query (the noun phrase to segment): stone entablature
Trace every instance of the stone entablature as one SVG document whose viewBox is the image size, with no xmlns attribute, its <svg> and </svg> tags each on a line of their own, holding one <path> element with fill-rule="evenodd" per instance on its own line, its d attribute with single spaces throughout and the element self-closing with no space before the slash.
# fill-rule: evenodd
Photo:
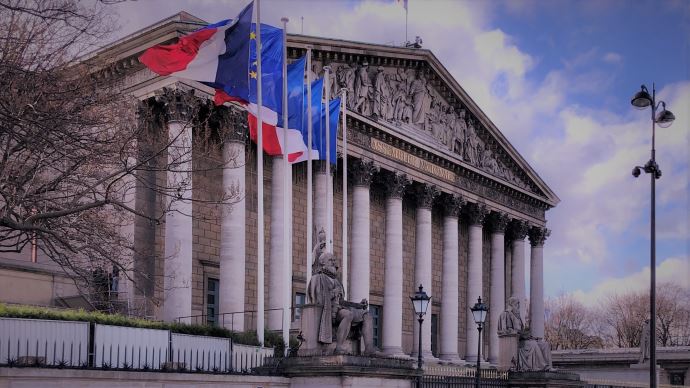
<svg viewBox="0 0 690 388">
<path fill-rule="evenodd" d="M 481 172 L 449 159 L 399 136 L 385 132 L 382 128 L 349 116 L 348 121 L 348 133 L 349 151 L 351 155 L 373 157 L 376 162 L 390 169 L 398 168 L 393 162 L 401 165 L 408 169 L 411 176 L 423 181 L 441 180 L 437 183 L 448 183 L 446 189 L 449 193 L 464 195 L 471 193 L 468 199 L 475 198 L 482 198 L 486 200 L 487 204 L 512 210 L 511 213 L 519 212 L 536 222 L 545 221 L 545 212 L 552 206 L 543 199 L 539 199 L 536 195 L 495 180 Z"/>
<path fill-rule="evenodd" d="M 428 50 L 412 50 L 393 47 L 332 40 L 299 36 L 293 38 L 289 55 L 294 58 L 304 55 L 306 45 L 313 45 L 312 77 L 322 76 L 324 63 L 330 67 L 334 76 L 328 86 L 335 98 L 342 87 L 348 90 L 348 110 L 356 117 L 360 116 L 374 121 L 377 125 L 394 128 L 401 132 L 416 137 L 421 141 L 439 148 L 465 164 L 470 165 L 501 180 L 554 201 L 552 206 L 559 201 L 529 167 L 513 149 L 488 119 L 452 79 Z"/>
</svg>

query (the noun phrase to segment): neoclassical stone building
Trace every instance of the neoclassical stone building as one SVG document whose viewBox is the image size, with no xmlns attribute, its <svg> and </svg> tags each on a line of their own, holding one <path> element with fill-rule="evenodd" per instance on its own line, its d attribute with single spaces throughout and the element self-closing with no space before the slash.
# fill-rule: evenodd
<svg viewBox="0 0 690 388">
<path fill-rule="evenodd" d="M 348 287 L 350 300 L 368 299 L 375 319 L 377 345 L 388 354 L 411 354 L 417 332 L 411 303 L 407 300 L 420 283 L 434 297 L 423 330 L 423 353 L 426 358 L 477 361 L 477 331 L 469 310 L 479 296 L 491 306 L 484 353 L 490 361 L 498 360 L 496 321 L 508 295 L 518 296 L 528 313 L 534 336 L 544 336 L 543 247 L 547 235 L 545 212 L 560 200 L 429 50 L 294 35 L 288 36 L 288 56 L 294 60 L 312 48 L 314 77 L 322 75 L 326 64 L 332 68 L 331 97 L 347 88 L 348 186 Z M 192 158 L 193 178 L 184 188 L 198 201 L 177 203 L 179 212 L 168 213 L 160 226 L 140 218 L 134 221 L 137 278 L 141 286 L 126 297 L 133 300 L 152 299 L 159 301 L 149 305 L 148 315 L 161 319 L 199 320 L 240 330 L 254 328 L 257 303 L 257 199 L 256 146 L 248 139 L 245 114 L 239 106 L 212 107 L 212 90 L 200 84 L 154 75 L 136 60 L 147 47 L 171 41 L 205 22 L 183 12 L 108 46 L 97 54 L 115 63 L 113 76 L 122 77 L 124 91 L 140 99 L 141 125 L 146 125 L 152 138 L 192 137 L 201 131 L 212 131 L 217 151 L 215 157 Z M 292 187 L 281 184 L 286 168 L 281 157 L 265 157 L 265 283 L 266 323 L 268 329 L 280 329 L 282 304 L 285 268 L 281 265 L 283 196 L 292 189 L 292 298 L 295 304 L 303 302 L 307 273 L 306 162 L 292 166 Z M 314 224 L 317 229 L 327 223 L 325 200 L 328 184 L 333 182 L 333 249 L 337 257 L 342 257 L 342 158 L 327 177 L 322 164 L 314 164 Z M 164 197 L 140 184 L 134 200 L 138 211 L 155 213 L 165 206 Z M 230 189 L 239 194 L 232 206 L 213 204 L 214 197 Z M 176 179 L 174 172 L 149 176 L 142 172 L 138 180 Z M 142 138 L 139 155 L 146 155 L 146 142 Z M 185 127 L 179 123 L 191 120 L 199 125 Z M 525 267 L 530 271 L 530 285 L 526 286 Z M 190 117 L 191 112 L 204 115 L 208 120 Z M 343 134 L 339 129 L 338 152 Z M 174 143 L 180 147 L 190 147 L 188 143 Z"/>
</svg>

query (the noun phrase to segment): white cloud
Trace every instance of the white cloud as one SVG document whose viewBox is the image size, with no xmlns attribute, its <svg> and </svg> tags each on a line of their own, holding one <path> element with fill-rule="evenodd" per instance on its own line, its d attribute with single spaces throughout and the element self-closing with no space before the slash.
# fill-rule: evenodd
<svg viewBox="0 0 690 388">
<path fill-rule="evenodd" d="M 576 260 L 592 270 L 592 277 L 604 276 L 596 272 L 604 262 L 619 259 L 607 238 L 607 233 L 621 233 L 640 224 L 639 233 L 646 233 L 648 211 L 649 199 L 648 182 L 633 179 L 630 172 L 634 165 L 645 163 L 649 157 L 649 115 L 631 110 L 623 116 L 601 109 L 593 109 L 573 103 L 568 93 L 590 94 L 606 92 L 602 86 L 615 76 L 591 70 L 591 63 L 622 63 L 622 55 L 593 48 L 564 60 L 561 68 L 553 68 L 538 80 L 531 72 L 540 60 L 523 51 L 510 35 L 490 23 L 491 6 L 484 2 L 427 1 L 409 1 L 409 38 L 419 35 L 424 39 L 424 48 L 431 50 L 481 108 L 561 198 L 563 202 L 546 214 L 554 234 L 549 242 L 550 256 L 547 260 Z M 300 18 L 304 16 L 304 34 L 384 44 L 401 44 L 405 35 L 405 11 L 393 1 L 329 2 L 327 10 L 313 1 L 292 1 L 264 0 L 261 12 L 266 22 L 277 24 L 281 16 L 290 17 L 289 32 L 300 32 Z M 669 85 L 658 92 L 676 114 L 677 120 L 671 128 L 657 130 L 658 159 L 665 176 L 658 182 L 659 238 L 688 238 L 688 171 L 690 83 L 686 82 Z M 131 18 L 128 27 L 141 28 L 166 16 L 161 15 L 145 19 L 146 15 L 155 15 L 162 9 L 187 11 L 210 21 L 220 19 L 218 11 L 223 8 L 223 17 L 232 17 L 241 7 L 236 1 L 227 5 L 212 1 L 198 2 L 127 2 L 119 5 L 125 19 Z M 528 12 L 530 7 L 525 7 L 519 12 Z"/>
<path fill-rule="evenodd" d="M 597 305 L 599 301 L 615 293 L 623 293 L 633 291 L 643 291 L 649 289 L 650 279 L 650 267 L 646 266 L 640 271 L 629 275 L 625 277 L 615 278 L 611 277 L 603 280 L 589 291 L 575 290 L 572 294 L 577 300 L 586 305 L 591 306 Z M 690 262 L 688 257 L 676 257 L 674 258 L 669 258 L 657 265 L 656 276 L 657 285 L 665 282 L 674 283 L 686 288 L 690 288 Z"/>
<path fill-rule="evenodd" d="M 620 54 L 613 52 L 607 52 L 602 58 L 603 61 L 608 63 L 615 64 L 619 63 L 622 61 L 622 57 Z"/>
</svg>

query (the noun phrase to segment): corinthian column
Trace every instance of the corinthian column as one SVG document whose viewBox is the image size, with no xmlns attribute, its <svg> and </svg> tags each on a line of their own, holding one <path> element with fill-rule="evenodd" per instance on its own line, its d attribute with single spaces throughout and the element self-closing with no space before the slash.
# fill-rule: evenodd
<svg viewBox="0 0 690 388">
<path fill-rule="evenodd" d="M 403 233 L 402 198 L 406 187 L 410 184 L 410 180 L 403 174 L 392 173 L 384 176 L 385 186 L 387 192 L 386 207 L 385 230 L 384 297 L 382 344 L 383 353 L 394 356 L 404 356 L 402 345 L 403 299 Z"/>
<path fill-rule="evenodd" d="M 441 307 L 440 320 L 440 351 L 439 358 L 453 362 L 461 362 L 458 351 L 459 288 L 458 280 L 459 274 L 458 216 L 464 201 L 460 196 L 445 196 L 442 203 L 445 211 L 443 222 L 443 253 Z"/>
<path fill-rule="evenodd" d="M 434 199 L 439 195 L 439 191 L 435 186 L 425 184 L 418 186 L 417 195 L 416 227 L 415 240 L 416 244 L 415 255 L 415 286 L 422 285 L 431 293 L 432 287 L 432 218 L 431 211 Z M 434 307 L 430 305 L 427 311 L 427 324 L 422 326 L 422 356 L 426 359 L 432 360 L 434 357 L 431 351 L 431 317 Z M 413 344 L 418 344 L 419 323 L 415 319 L 414 340 Z M 417 353 L 416 346 L 413 355 Z"/>
<path fill-rule="evenodd" d="M 221 132 L 225 137 L 225 142 L 223 148 L 223 187 L 226 195 L 232 195 L 232 206 L 224 205 L 221 215 L 220 265 L 219 272 L 219 309 L 220 313 L 244 312 L 245 287 L 246 219 L 245 147 L 246 125 L 246 115 L 224 108 L 219 115 L 221 128 Z M 234 314 L 221 317 L 221 324 L 229 330 L 244 331 L 244 314 Z"/>
<path fill-rule="evenodd" d="M 520 310 L 521 316 L 526 318 L 526 312 L 527 302 L 526 295 L 525 262 L 525 245 L 524 241 L 530 226 L 524 221 L 515 219 L 510 224 L 510 238 L 512 239 L 511 280 L 511 296 L 518 298 L 520 302 Z"/>
<path fill-rule="evenodd" d="M 490 363 L 495 364 L 498 362 L 499 352 L 497 327 L 499 314 L 505 310 L 505 266 L 504 268 L 505 255 L 504 246 L 505 248 L 504 236 L 507 225 L 509 221 L 507 214 L 500 212 L 493 212 L 490 217 L 490 224 L 492 229 L 491 242 L 490 302 L 489 325 L 489 346 L 488 359 Z"/>
<path fill-rule="evenodd" d="M 327 212 L 328 196 L 328 186 L 331 180 L 329 178 L 326 173 L 326 161 L 319 160 L 321 161 L 314 161 L 314 168 L 315 172 L 314 183 L 314 197 L 313 201 L 314 211 L 314 217 L 313 221 L 314 225 L 314 236 L 318 236 L 319 231 L 322 229 L 328 234 L 328 230 L 327 226 L 328 220 Z M 312 258 L 315 261 L 319 258 Z M 326 246 L 330 246 L 329 242 Z M 313 246 L 314 242 L 310 244 Z"/>
<path fill-rule="evenodd" d="M 544 338 L 544 306 L 543 283 L 543 246 L 546 239 L 550 234 L 549 229 L 538 227 L 532 227 L 529 231 L 529 237 L 531 245 L 530 268 L 530 322 L 531 334 L 535 337 Z"/>
<path fill-rule="evenodd" d="M 270 224 L 269 271 L 268 284 L 268 315 L 267 328 L 270 330 L 281 330 L 283 323 L 283 307 L 285 303 L 286 277 L 287 269 L 284 264 L 283 245 L 285 229 L 284 210 L 284 196 L 287 195 L 283 177 L 287 173 L 286 169 L 290 167 L 286 165 L 282 155 L 272 157 L 271 203 Z"/>
<path fill-rule="evenodd" d="M 195 114 L 197 101 L 191 92 L 176 90 L 166 90 L 160 98 L 166 107 L 168 118 L 168 138 L 167 199 L 167 211 L 165 217 L 164 276 L 164 287 L 163 318 L 167 321 L 173 321 L 182 317 L 188 317 L 182 322 L 189 322 L 191 314 L 192 294 L 192 250 L 193 246 L 192 229 L 192 120 Z"/>
<path fill-rule="evenodd" d="M 469 239 L 468 272 L 466 302 L 467 307 L 465 312 L 466 318 L 466 347 L 465 360 L 469 362 L 476 362 L 478 357 L 477 350 L 479 337 L 475 322 L 469 308 L 475 304 L 482 293 L 482 278 L 483 274 L 482 265 L 482 230 L 484 221 L 488 211 L 485 205 L 481 204 L 471 203 L 465 207 L 467 219 L 469 223 Z"/>
<path fill-rule="evenodd" d="M 355 301 L 365 299 L 369 300 L 370 280 L 370 186 L 373 176 L 377 170 L 372 161 L 356 160 L 350 169 L 353 187 L 352 208 L 352 238 L 350 282 L 349 299 Z"/>
</svg>

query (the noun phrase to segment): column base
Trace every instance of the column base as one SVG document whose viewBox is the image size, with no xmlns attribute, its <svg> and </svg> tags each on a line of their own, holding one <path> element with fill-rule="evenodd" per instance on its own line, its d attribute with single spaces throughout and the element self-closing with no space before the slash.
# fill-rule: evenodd
<svg viewBox="0 0 690 388">
<path fill-rule="evenodd" d="M 404 359 L 411 359 L 411 356 L 403 352 L 402 347 L 391 347 L 387 348 L 383 347 L 382 351 L 386 356 L 395 358 Z"/>
<path fill-rule="evenodd" d="M 435 363 L 435 364 L 440 362 L 439 358 L 435 357 L 432 353 L 431 351 L 423 351 L 422 354 L 422 359 L 425 364 L 428 363 Z M 416 351 L 409 356 L 413 359 L 415 360 L 419 357 Z"/>
<path fill-rule="evenodd" d="M 462 365 L 466 364 L 466 361 L 459 357 L 460 356 L 456 353 L 454 354 L 440 354 L 439 357 L 439 363 L 442 364 L 458 365 Z"/>
</svg>

